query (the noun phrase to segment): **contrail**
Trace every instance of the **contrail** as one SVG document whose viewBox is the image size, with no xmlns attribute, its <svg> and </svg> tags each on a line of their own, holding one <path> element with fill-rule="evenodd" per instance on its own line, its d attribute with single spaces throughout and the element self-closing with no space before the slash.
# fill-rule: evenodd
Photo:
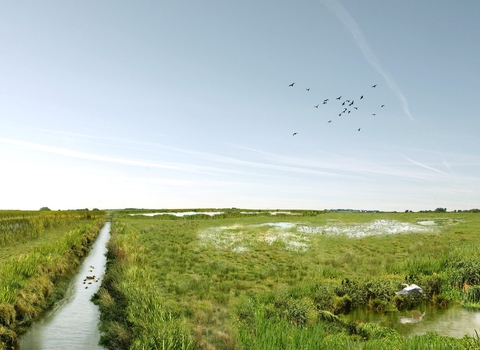
<svg viewBox="0 0 480 350">
<path fill-rule="evenodd" d="M 392 77 L 383 69 L 367 43 L 363 34 L 357 23 L 340 3 L 336 0 L 318 0 L 322 3 L 331 11 L 335 14 L 348 29 L 351 33 L 356 43 L 369 63 L 379 74 L 383 76 L 389 87 L 397 96 L 400 100 L 404 111 L 411 120 L 415 120 L 411 114 L 405 97 Z"/>
<path fill-rule="evenodd" d="M 398 153 L 401 156 L 412 163 L 424 168 L 427 169 L 440 173 L 445 175 L 449 175 L 448 174 L 442 171 L 424 164 L 421 163 L 413 160 L 402 154 Z"/>
</svg>

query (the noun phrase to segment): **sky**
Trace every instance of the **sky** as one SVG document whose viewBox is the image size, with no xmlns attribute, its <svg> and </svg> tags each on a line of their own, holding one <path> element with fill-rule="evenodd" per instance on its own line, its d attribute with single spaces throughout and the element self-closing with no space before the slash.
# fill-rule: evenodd
<svg viewBox="0 0 480 350">
<path fill-rule="evenodd" d="M 480 92 L 480 4 L 479 0 L 422 2 L 411 0 L 357 0 L 171 1 L 28 1 L 4 1 L 0 13 L 0 209 L 36 210 L 47 205 L 51 210 L 83 208 L 171 208 L 331 209 L 336 208 L 393 211 L 436 209 L 462 210 L 480 207 L 480 115 L 478 107 Z"/>
</svg>

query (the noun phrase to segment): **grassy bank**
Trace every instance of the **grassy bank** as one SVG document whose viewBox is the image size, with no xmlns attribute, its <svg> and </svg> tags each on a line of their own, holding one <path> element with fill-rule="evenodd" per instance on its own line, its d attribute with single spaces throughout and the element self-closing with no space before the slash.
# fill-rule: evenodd
<svg viewBox="0 0 480 350">
<path fill-rule="evenodd" d="M 164 217 L 117 216 L 113 224 L 108 260 L 107 275 L 97 297 L 102 316 L 103 343 L 111 349 L 140 349 L 144 348 L 175 349 L 318 349 L 423 349 L 427 347 L 438 349 L 463 349 L 480 348 L 478 339 L 467 336 L 459 339 L 430 334 L 405 339 L 393 330 L 359 322 L 344 323 L 338 316 L 357 306 L 365 306 L 380 312 L 386 309 L 409 309 L 420 302 L 430 302 L 446 307 L 450 303 L 478 303 L 480 278 L 480 215 L 469 213 L 318 213 L 314 215 L 262 215 L 232 215 L 228 217 L 210 217 L 194 216 L 169 220 Z M 412 296 L 394 295 L 403 283 L 415 283 L 423 287 L 425 294 Z"/>
<path fill-rule="evenodd" d="M 2 248 L 0 256 L 0 348 L 12 348 L 15 344 L 17 336 L 28 328 L 32 322 L 62 296 L 69 278 L 83 257 L 88 251 L 91 244 L 106 220 L 105 212 L 99 212 L 93 216 L 88 216 L 84 213 L 74 212 L 53 218 L 53 222 L 43 214 L 22 218 L 23 222 L 20 226 L 12 226 L 18 230 L 7 234 L 11 236 L 18 233 L 18 241 L 13 239 Z M 0 223 L 12 228 L 11 219 Z M 25 227 L 30 227 L 36 233 L 28 233 Z"/>
</svg>

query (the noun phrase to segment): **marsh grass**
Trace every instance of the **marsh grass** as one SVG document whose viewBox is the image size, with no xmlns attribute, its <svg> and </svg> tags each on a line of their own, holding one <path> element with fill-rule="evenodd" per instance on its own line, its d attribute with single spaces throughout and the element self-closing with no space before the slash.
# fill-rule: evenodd
<svg viewBox="0 0 480 350">
<path fill-rule="evenodd" d="M 480 215 L 468 213 L 423 214 L 405 213 L 324 213 L 316 216 L 300 215 L 284 217 L 268 215 L 252 216 L 236 216 L 231 213 L 225 217 L 171 219 L 119 215 L 114 219 L 105 291 L 99 293 L 105 344 L 111 348 L 136 348 L 265 349 L 330 348 L 395 349 L 428 348 L 426 344 L 439 345 L 431 348 L 460 348 L 473 339 L 461 340 L 433 335 L 427 335 L 403 339 L 394 331 L 365 324 L 349 325 L 336 321 L 336 315 L 358 306 L 366 306 L 380 312 L 387 308 L 406 309 L 426 301 L 446 305 L 450 302 L 464 302 L 467 292 L 463 286 L 480 285 L 480 235 Z M 280 228 L 285 222 L 313 227 L 325 227 L 329 225 L 354 226 L 357 232 L 371 222 L 382 222 L 388 220 L 416 225 L 420 221 L 435 221 L 436 229 L 417 232 L 389 233 L 352 238 L 345 234 L 334 234 L 299 232 L 292 226 Z M 401 283 L 415 283 L 423 287 L 425 294 L 412 296 L 396 296 L 394 292 L 403 288 Z M 121 346 L 114 341 L 122 335 L 127 341 Z M 477 300 L 472 291 L 468 300 Z"/>
</svg>

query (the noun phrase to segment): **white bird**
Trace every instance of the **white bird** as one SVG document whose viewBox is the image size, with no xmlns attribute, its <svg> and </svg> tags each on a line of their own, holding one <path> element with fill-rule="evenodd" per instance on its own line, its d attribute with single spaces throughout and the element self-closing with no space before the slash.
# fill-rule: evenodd
<svg viewBox="0 0 480 350">
<path fill-rule="evenodd" d="M 409 284 L 401 284 L 405 286 L 405 288 L 400 291 L 394 293 L 397 294 L 401 294 L 399 295 L 408 294 L 419 293 L 423 293 L 423 289 L 415 284 L 407 285 Z"/>
</svg>

